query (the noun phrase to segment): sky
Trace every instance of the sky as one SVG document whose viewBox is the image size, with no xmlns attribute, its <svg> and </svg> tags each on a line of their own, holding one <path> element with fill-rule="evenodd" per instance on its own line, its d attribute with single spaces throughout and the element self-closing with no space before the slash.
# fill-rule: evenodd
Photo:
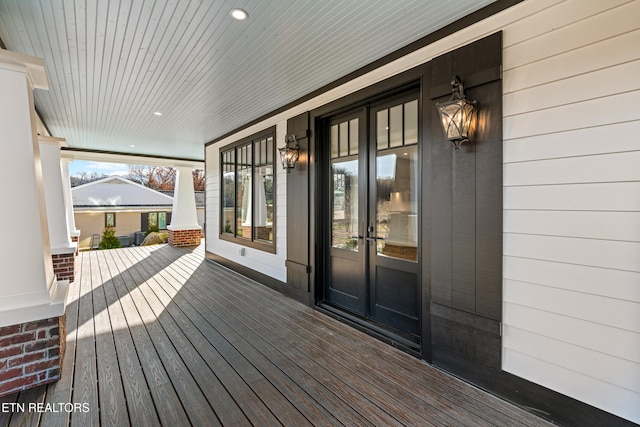
<svg viewBox="0 0 640 427">
<path fill-rule="evenodd" d="M 84 172 L 90 173 L 94 172 L 98 174 L 115 175 L 124 176 L 128 174 L 129 169 L 129 165 L 116 163 L 108 163 L 92 161 L 76 160 L 69 163 L 69 174 L 72 176 L 77 176 Z"/>
</svg>

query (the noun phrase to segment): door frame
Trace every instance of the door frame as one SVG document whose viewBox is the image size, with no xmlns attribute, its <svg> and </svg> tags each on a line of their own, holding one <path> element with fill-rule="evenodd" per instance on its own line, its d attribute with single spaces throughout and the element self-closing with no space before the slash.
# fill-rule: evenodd
<svg viewBox="0 0 640 427">
<path fill-rule="evenodd" d="M 417 275 L 419 295 L 420 339 L 418 343 L 374 321 L 366 320 L 323 303 L 324 299 L 324 284 L 326 279 L 324 242 L 327 230 L 323 227 L 327 223 L 323 195 L 327 192 L 328 156 L 324 158 L 325 148 L 321 145 L 329 139 L 323 124 L 326 119 L 398 96 L 413 90 L 418 92 L 419 139 L 424 147 L 419 149 L 419 169 L 425 171 L 425 159 L 431 160 L 426 147 L 430 143 L 426 130 L 431 116 L 423 111 L 425 96 L 422 80 L 431 73 L 429 62 L 383 81 L 372 85 L 310 111 L 310 131 L 312 136 L 309 149 L 310 159 L 310 248 L 311 270 L 310 285 L 314 303 L 317 309 L 404 351 L 427 361 L 431 360 L 431 351 L 430 312 L 429 308 L 430 294 L 428 267 L 425 263 L 425 255 L 430 251 L 424 250 L 419 252 Z M 418 238 L 422 246 L 429 242 L 424 225 L 429 219 L 421 204 L 426 193 L 424 187 L 430 187 L 430 177 L 423 176 L 419 190 L 419 210 L 421 214 Z"/>
</svg>

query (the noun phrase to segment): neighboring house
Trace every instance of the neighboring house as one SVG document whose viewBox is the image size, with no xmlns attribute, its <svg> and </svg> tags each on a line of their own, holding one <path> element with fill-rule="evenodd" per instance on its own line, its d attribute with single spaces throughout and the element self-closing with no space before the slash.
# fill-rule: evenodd
<svg viewBox="0 0 640 427">
<path fill-rule="evenodd" d="M 524 1 L 495 15 L 473 17 L 321 89 L 207 144 L 207 256 L 319 310 L 340 319 L 486 389 L 576 425 L 619 425 L 593 406 L 636 423 L 640 422 L 640 165 L 638 90 L 640 86 L 640 2 Z M 445 138 L 435 104 L 448 101 L 456 74 L 464 83 L 467 97 L 478 101 L 477 125 L 470 142 L 455 151 Z M 300 148 L 300 160 L 288 174 L 277 161 L 278 151 L 293 133 Z"/>
<path fill-rule="evenodd" d="M 91 239 L 94 234 L 102 235 L 105 227 L 110 226 L 115 228 L 117 236 L 128 237 L 131 244 L 135 243 L 135 232 L 145 232 L 151 225 L 157 225 L 161 231 L 171 224 L 171 215 L 173 203 L 173 191 L 159 192 L 118 176 L 113 176 L 72 188 L 72 195 L 75 221 L 77 229 L 81 232 L 79 243 L 79 248 L 87 248 L 91 246 Z M 196 202 L 199 224 L 204 225 L 204 197 L 196 192 Z"/>
</svg>

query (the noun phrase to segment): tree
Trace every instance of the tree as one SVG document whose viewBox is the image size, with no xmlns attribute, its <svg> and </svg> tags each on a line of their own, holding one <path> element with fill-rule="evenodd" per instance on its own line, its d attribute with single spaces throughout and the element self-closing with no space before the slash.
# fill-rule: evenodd
<svg viewBox="0 0 640 427">
<path fill-rule="evenodd" d="M 78 175 L 70 177 L 70 181 L 71 187 L 73 187 L 84 184 L 102 179 L 109 176 L 105 174 L 99 174 L 95 172 L 87 173 L 89 172 L 82 172 Z"/>
<path fill-rule="evenodd" d="M 169 167 L 134 165 L 130 165 L 127 178 L 144 186 L 157 190 L 173 190 L 175 186 L 176 172 L 174 168 Z"/>
<path fill-rule="evenodd" d="M 127 177 L 130 180 L 150 188 L 157 190 L 175 190 L 176 170 L 171 167 L 150 166 L 138 165 L 130 165 Z M 205 184 L 205 175 L 203 170 L 194 170 L 193 175 L 194 190 L 203 192 Z"/>
<path fill-rule="evenodd" d="M 197 191 L 204 191 L 205 189 L 205 171 L 203 170 L 197 169 L 193 171 L 193 176 L 194 190 Z"/>
</svg>

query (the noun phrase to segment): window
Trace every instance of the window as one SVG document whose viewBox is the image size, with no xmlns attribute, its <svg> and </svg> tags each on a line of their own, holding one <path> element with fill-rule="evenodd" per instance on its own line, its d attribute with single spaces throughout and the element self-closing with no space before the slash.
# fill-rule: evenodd
<svg viewBox="0 0 640 427">
<path fill-rule="evenodd" d="M 170 213 L 164 212 L 150 212 L 146 213 L 142 213 L 141 222 L 141 230 L 146 232 L 149 228 L 153 228 L 157 227 L 160 231 L 166 229 L 167 224 L 170 220 Z"/>
<path fill-rule="evenodd" d="M 275 179 L 274 175 L 275 139 L 275 127 L 237 142 L 221 151 L 221 238 L 265 250 L 274 252 L 275 208 Z"/>
<path fill-rule="evenodd" d="M 116 218 L 116 214 L 114 213 L 105 213 L 105 227 L 115 227 L 116 223 L 115 216 Z"/>
</svg>

